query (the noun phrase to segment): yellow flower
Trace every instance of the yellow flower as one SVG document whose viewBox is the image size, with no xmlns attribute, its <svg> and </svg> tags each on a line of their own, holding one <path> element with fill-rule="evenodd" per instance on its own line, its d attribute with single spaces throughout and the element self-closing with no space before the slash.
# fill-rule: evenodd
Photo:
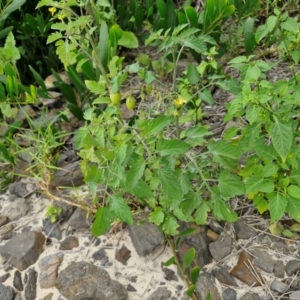
<svg viewBox="0 0 300 300">
<path fill-rule="evenodd" d="M 186 103 L 187 101 L 181 96 L 180 96 L 175 100 L 173 102 L 176 107 L 180 107 Z"/>
<path fill-rule="evenodd" d="M 59 20 L 63 21 L 63 19 L 67 17 L 65 14 L 59 14 L 58 17 Z"/>
<path fill-rule="evenodd" d="M 174 111 L 173 112 L 173 116 L 176 117 L 179 115 L 178 111 L 176 110 Z"/>
<path fill-rule="evenodd" d="M 53 16 L 56 11 L 57 11 L 56 7 L 53 7 L 49 8 L 49 10 L 52 16 Z"/>
</svg>

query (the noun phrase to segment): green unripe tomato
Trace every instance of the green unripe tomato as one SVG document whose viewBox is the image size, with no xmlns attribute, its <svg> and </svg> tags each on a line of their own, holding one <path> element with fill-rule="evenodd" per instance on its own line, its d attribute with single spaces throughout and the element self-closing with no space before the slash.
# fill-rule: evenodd
<svg viewBox="0 0 300 300">
<path fill-rule="evenodd" d="M 131 96 L 127 97 L 126 101 L 126 105 L 127 109 L 132 110 L 134 109 L 136 102 L 135 98 Z"/>
<path fill-rule="evenodd" d="M 112 93 L 110 94 L 110 98 L 111 102 L 115 105 L 118 105 L 120 103 L 121 99 L 121 95 L 118 91 L 117 93 Z"/>
</svg>

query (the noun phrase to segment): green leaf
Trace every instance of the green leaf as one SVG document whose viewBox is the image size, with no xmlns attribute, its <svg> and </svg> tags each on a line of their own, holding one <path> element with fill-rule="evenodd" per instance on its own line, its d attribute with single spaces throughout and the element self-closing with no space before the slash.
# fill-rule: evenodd
<svg viewBox="0 0 300 300">
<path fill-rule="evenodd" d="M 259 43 L 264 37 L 268 35 L 270 31 L 269 30 L 266 24 L 262 24 L 264 25 L 259 26 L 257 30 L 256 29 L 255 38 L 257 43 Z"/>
<path fill-rule="evenodd" d="M 133 225 L 134 221 L 133 220 L 132 214 L 130 208 L 123 198 L 121 196 L 117 195 L 113 195 L 112 197 L 111 195 L 110 209 L 115 215 L 117 217 L 122 221 L 130 225 Z"/>
<path fill-rule="evenodd" d="M 213 214 L 218 220 L 224 220 L 228 222 L 236 222 L 238 219 L 238 217 L 236 213 L 226 204 L 224 200 L 218 199 L 220 198 L 215 197 L 214 199 Z"/>
<path fill-rule="evenodd" d="M 170 155 L 178 155 L 186 153 L 190 148 L 190 146 L 184 142 L 180 140 L 167 140 L 159 139 L 157 143 L 157 151 L 161 153 L 160 154 L 161 156 Z"/>
<path fill-rule="evenodd" d="M 136 154 L 134 154 L 134 158 L 129 171 L 127 174 L 126 179 L 126 185 L 129 190 L 132 190 L 137 184 L 140 178 L 143 176 L 145 168 L 145 161 L 143 157 Z"/>
<path fill-rule="evenodd" d="M 74 116 L 78 119 L 84 121 L 83 113 L 82 109 L 72 103 L 68 103 L 67 106 L 67 107 Z"/>
<path fill-rule="evenodd" d="M 198 53 L 203 53 L 207 51 L 207 49 L 206 45 L 204 41 L 198 37 L 192 36 L 191 36 L 182 41 L 183 46 L 190 48 L 194 50 Z"/>
<path fill-rule="evenodd" d="M 298 32 L 299 28 L 299 25 L 295 18 L 289 17 L 288 17 L 284 22 L 280 23 L 280 27 L 285 30 L 288 31 L 295 33 Z"/>
<path fill-rule="evenodd" d="M 160 116 L 152 120 L 146 122 L 145 125 L 144 129 L 144 133 L 148 135 L 156 135 L 161 132 L 164 128 L 165 127 L 171 123 L 172 119 L 171 117 L 164 116 Z"/>
<path fill-rule="evenodd" d="M 273 192 L 269 194 L 267 194 L 267 197 L 269 201 L 269 208 L 271 216 L 271 222 L 274 222 L 278 220 L 282 217 L 285 212 L 286 207 L 288 202 L 287 198 L 282 195 L 278 192 Z"/>
<path fill-rule="evenodd" d="M 282 234 L 287 237 L 289 237 L 289 238 L 293 236 L 293 234 L 290 230 L 284 229 L 286 230 L 283 230 Z"/>
<path fill-rule="evenodd" d="M 104 68 L 106 68 L 108 63 L 109 57 L 108 44 L 109 42 L 108 29 L 107 25 L 105 21 L 102 21 L 101 24 L 99 32 L 99 42 L 97 46 L 97 50 L 98 50 L 101 62 L 103 64 Z"/>
<path fill-rule="evenodd" d="M 103 94 L 101 93 L 105 92 L 105 88 L 106 90 L 105 84 L 100 83 L 95 81 L 87 80 L 84 81 L 86 86 L 92 93 L 97 94 Z"/>
<path fill-rule="evenodd" d="M 263 167 L 262 174 L 261 176 L 265 178 L 266 177 L 270 177 L 275 175 L 278 171 L 278 167 L 277 165 L 273 165 L 269 164 L 271 165 L 267 165 Z"/>
<path fill-rule="evenodd" d="M 195 284 L 191 284 L 186 291 L 186 294 L 191 298 L 193 295 L 196 288 L 196 285 Z"/>
<path fill-rule="evenodd" d="M 300 199 L 300 189 L 299 187 L 294 185 L 290 185 L 287 190 L 289 195 L 295 198 Z"/>
<path fill-rule="evenodd" d="M 56 47 L 56 52 L 66 69 L 69 65 L 72 65 L 76 63 L 76 58 L 78 54 L 75 43 L 70 43 L 68 39 L 60 39 L 55 43 Z"/>
<path fill-rule="evenodd" d="M 235 6 L 233 5 L 228 5 L 230 6 L 226 7 L 222 14 L 222 18 L 225 18 L 230 16 L 234 13 L 235 9 Z"/>
<path fill-rule="evenodd" d="M 132 190 L 133 194 L 139 198 L 152 198 L 154 197 L 151 189 L 147 183 L 141 179 L 139 179 L 137 183 Z"/>
<path fill-rule="evenodd" d="M 275 16 L 269 16 L 266 23 L 267 27 L 270 33 L 271 32 L 272 32 L 275 27 L 278 18 Z"/>
<path fill-rule="evenodd" d="M 153 223 L 158 226 L 160 226 L 164 220 L 165 216 L 165 215 L 161 207 L 157 207 L 154 209 L 155 210 L 151 212 L 149 217 L 149 221 Z"/>
<path fill-rule="evenodd" d="M 187 218 L 189 218 L 202 201 L 203 201 L 200 196 L 196 193 L 192 192 L 192 190 L 191 188 L 187 195 L 185 195 L 184 200 L 180 205 L 180 207 Z M 205 223 L 207 217 L 207 212 L 206 214 L 203 218 L 200 217 L 201 222 L 204 219 L 206 219 L 202 223 L 200 222 L 197 223 L 200 224 L 205 224 Z M 201 211 L 200 214 L 201 216 L 203 215 Z"/>
<path fill-rule="evenodd" d="M 74 103 L 72 104 L 77 105 L 77 99 L 73 89 L 71 86 L 63 82 L 62 81 L 59 85 L 59 87 L 65 99 L 69 102 Z"/>
<path fill-rule="evenodd" d="M 200 81 L 200 76 L 197 69 L 195 65 L 191 63 L 189 63 L 188 68 L 187 75 L 186 75 L 188 80 L 190 84 L 195 84 Z"/>
<path fill-rule="evenodd" d="M 175 257 L 174 256 L 169 259 L 164 263 L 164 266 L 169 266 L 173 264 L 177 265 L 176 264 Z"/>
<path fill-rule="evenodd" d="M 48 44 L 53 42 L 57 40 L 62 38 L 64 36 L 60 33 L 62 32 L 56 32 L 52 33 L 48 36 L 47 41 L 46 43 Z"/>
<path fill-rule="evenodd" d="M 169 167 L 165 166 L 159 170 L 159 176 L 164 194 L 169 198 L 170 205 L 170 209 L 173 209 L 179 205 L 179 204 L 183 199 L 183 193 L 178 179 L 174 172 Z"/>
<path fill-rule="evenodd" d="M 190 235 L 194 233 L 196 229 L 194 228 L 188 228 L 185 230 L 177 236 L 175 243 L 175 248 L 177 248 L 183 236 L 184 237 Z"/>
<path fill-rule="evenodd" d="M 255 176 L 251 176 L 245 183 L 246 189 L 246 193 L 248 194 L 258 192 L 270 193 L 274 191 L 275 185 L 274 187 L 274 182 L 254 175 Z"/>
<path fill-rule="evenodd" d="M 80 93 L 83 93 L 87 91 L 86 87 L 79 74 L 74 67 L 70 66 L 68 66 L 67 71 L 67 73 L 71 81 L 74 85 L 75 89 Z"/>
<path fill-rule="evenodd" d="M 123 31 L 122 34 L 121 38 L 118 41 L 118 45 L 121 46 L 131 49 L 136 48 L 138 48 L 138 40 L 134 33 L 127 31 Z"/>
<path fill-rule="evenodd" d="M 201 270 L 200 267 L 196 266 L 197 267 L 192 268 L 190 272 L 190 276 L 191 282 L 192 284 L 196 284 L 197 281 Z"/>
<path fill-rule="evenodd" d="M 195 221 L 197 225 L 205 225 L 207 220 L 208 214 L 209 211 L 210 213 L 210 208 L 206 202 L 204 200 L 199 206 L 196 211 L 194 215 Z"/>
<path fill-rule="evenodd" d="M 125 159 L 127 154 L 127 150 L 128 144 L 126 142 L 122 142 L 118 144 L 117 144 L 114 149 L 114 150 L 118 164 L 122 164 L 123 163 Z"/>
<path fill-rule="evenodd" d="M 245 193 L 245 189 L 244 185 L 241 181 L 239 176 L 232 174 L 228 171 L 222 171 L 220 174 L 219 179 L 219 183 L 218 185 L 221 195 L 224 199 L 228 199 L 239 195 L 244 195 Z"/>
<path fill-rule="evenodd" d="M 5 55 L 6 59 L 12 60 L 15 61 L 19 59 L 20 59 L 21 56 L 19 51 L 17 47 L 16 46 L 15 47 L 16 43 L 14 36 L 12 32 L 9 32 L 9 33 L 6 39 L 5 44 L 3 48 Z"/>
<path fill-rule="evenodd" d="M 288 203 L 286 208 L 286 212 L 288 212 L 292 218 L 293 218 L 298 222 L 300 222 L 300 200 L 296 198 L 289 196 L 288 197 Z"/>
<path fill-rule="evenodd" d="M 110 229 L 112 220 L 113 219 L 113 215 L 109 208 L 105 207 L 99 207 L 95 215 L 95 218 L 91 230 L 94 237 L 100 236 L 101 235 L 105 233 Z"/>
<path fill-rule="evenodd" d="M 167 8 L 164 0 L 157 0 L 156 2 L 158 11 L 159 11 L 160 18 L 166 18 L 167 16 Z"/>
<path fill-rule="evenodd" d="M 173 216 L 169 215 L 166 215 L 165 220 L 162 226 L 162 228 L 165 234 L 174 236 L 178 234 L 178 230 L 177 229 L 179 226 L 176 220 Z"/>
<path fill-rule="evenodd" d="M 189 248 L 185 254 L 183 258 L 183 262 L 182 266 L 183 268 L 183 272 L 185 272 L 187 268 L 191 265 L 195 257 L 196 253 L 195 248 L 191 247 L 193 248 Z"/>
<path fill-rule="evenodd" d="M 187 18 L 189 23 L 191 27 L 198 28 L 198 17 L 197 13 L 194 8 L 190 6 L 186 6 L 184 9 L 186 17 Z"/>
<path fill-rule="evenodd" d="M 272 139 L 273 145 L 275 149 L 281 158 L 284 163 L 290 152 L 292 147 L 293 137 L 293 131 L 290 125 L 281 121 L 279 121 L 274 115 L 274 119 L 275 123 L 271 125 L 270 132 L 271 137 Z"/>
</svg>

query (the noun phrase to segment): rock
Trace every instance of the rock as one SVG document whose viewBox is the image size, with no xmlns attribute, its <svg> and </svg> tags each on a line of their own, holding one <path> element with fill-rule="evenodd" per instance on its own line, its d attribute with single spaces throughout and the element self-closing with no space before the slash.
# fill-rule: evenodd
<svg viewBox="0 0 300 300">
<path fill-rule="evenodd" d="M 214 276 L 220 283 L 231 286 L 238 286 L 238 285 L 232 275 L 223 267 L 220 267 L 213 270 L 212 273 Z"/>
<path fill-rule="evenodd" d="M 15 293 L 13 288 L 12 287 L 4 286 L 1 282 L 0 284 L 0 299 L 3 300 L 13 300 L 14 298 Z"/>
<path fill-rule="evenodd" d="M 134 292 L 137 290 L 130 284 L 128 284 L 127 289 L 129 291 Z"/>
<path fill-rule="evenodd" d="M 233 240 L 229 235 L 222 236 L 224 235 L 220 235 L 216 241 L 209 244 L 209 249 L 212 256 L 217 262 L 219 261 L 230 254 L 231 254 L 232 250 Z"/>
<path fill-rule="evenodd" d="M 159 230 L 153 223 L 146 222 L 140 226 L 136 225 L 129 226 L 129 234 L 131 238 L 134 247 L 139 256 L 145 257 L 151 254 L 155 255 L 163 249 L 165 241 L 163 234 Z"/>
<path fill-rule="evenodd" d="M 27 184 L 24 182 L 13 182 L 15 183 L 11 183 L 8 188 L 9 193 L 16 196 L 21 198 L 25 196 L 29 191 L 27 189 Z"/>
<path fill-rule="evenodd" d="M 90 226 L 88 222 L 87 221 L 87 215 L 85 211 L 79 208 L 76 208 L 76 209 L 69 220 L 67 221 L 68 225 L 73 227 L 77 229 L 89 228 Z"/>
<path fill-rule="evenodd" d="M 176 276 L 174 271 L 168 268 L 163 267 L 164 265 L 162 262 L 162 271 L 163 271 L 165 275 L 165 279 L 169 281 L 175 280 L 173 281 L 178 281 L 178 277 Z"/>
<path fill-rule="evenodd" d="M 284 278 L 285 274 L 285 267 L 283 261 L 280 260 L 276 262 L 274 266 L 274 275 L 278 278 Z"/>
<path fill-rule="evenodd" d="M 11 265 L 18 269 L 18 270 L 22 271 L 26 269 L 33 264 L 38 260 L 39 256 L 43 251 L 44 241 L 45 243 L 45 238 L 42 233 L 38 232 L 34 232 L 30 231 L 31 232 L 26 232 L 16 235 L 13 239 L 8 242 L 2 247 L 0 249 L 0 253 L 3 259 L 7 261 L 10 260 Z"/>
<path fill-rule="evenodd" d="M 18 270 L 16 270 L 14 276 L 13 282 L 13 286 L 19 291 L 23 291 L 23 285 L 21 276 L 21 272 Z"/>
<path fill-rule="evenodd" d="M 0 283 L 4 282 L 11 276 L 9 275 L 11 274 L 7 273 L 1 276 L 0 277 Z"/>
<path fill-rule="evenodd" d="M 25 280 L 24 280 L 26 284 L 24 293 L 26 300 L 35 300 L 36 298 L 36 290 L 37 276 L 37 272 L 32 268 L 25 273 Z"/>
<path fill-rule="evenodd" d="M 55 285 L 62 295 L 69 300 L 81 300 L 85 299 L 102 300 L 127 300 L 128 292 L 118 281 L 112 280 L 106 271 L 91 264 L 83 261 L 79 262 L 71 262 L 69 266 L 60 272 Z"/>
<path fill-rule="evenodd" d="M 56 253 L 46 256 L 39 260 L 38 264 L 40 269 L 39 278 L 39 282 L 40 288 L 45 289 L 53 287 L 55 285 L 55 281 L 57 278 L 58 273 L 58 269 L 62 261 L 63 261 L 64 255 L 62 252 L 56 252 Z"/>
<path fill-rule="evenodd" d="M 121 248 L 120 249 L 116 251 L 115 258 L 124 265 L 128 265 L 127 264 L 128 259 L 131 257 L 131 251 L 123 244 Z"/>
<path fill-rule="evenodd" d="M 77 248 L 79 245 L 78 238 L 74 236 L 70 236 L 68 237 L 63 241 L 62 241 L 60 245 L 59 250 L 72 250 L 73 248 Z"/>
<path fill-rule="evenodd" d="M 68 221 L 72 215 L 75 210 L 74 206 L 71 205 L 67 203 L 56 200 L 54 200 L 53 203 L 54 206 L 60 208 L 61 208 L 61 212 L 57 217 L 58 220 L 62 221 Z M 60 192 L 56 191 L 56 196 L 60 196 L 63 197 L 63 195 L 60 195 Z"/>
<path fill-rule="evenodd" d="M 290 299 L 300 299 L 300 290 L 296 291 L 293 292 L 289 295 Z"/>
<path fill-rule="evenodd" d="M 216 284 L 214 278 L 211 274 L 205 272 L 201 273 L 196 283 L 196 289 L 195 291 L 197 296 L 199 300 L 206 300 L 207 297 L 210 292 L 211 298 L 211 299 L 216 300 L 222 300 L 222 299 L 216 286 Z"/>
<path fill-rule="evenodd" d="M 270 287 L 271 290 L 276 291 L 282 294 L 286 292 L 289 288 L 289 286 L 287 284 L 280 281 L 276 279 L 274 279 Z"/>
<path fill-rule="evenodd" d="M 170 299 L 170 297 L 172 293 L 165 287 L 160 287 L 150 295 L 147 299 L 148 300 L 166 300 Z"/>
<path fill-rule="evenodd" d="M 62 236 L 59 225 L 58 223 L 52 223 L 50 219 L 46 218 L 47 219 L 43 219 L 43 231 L 44 231 L 46 236 L 51 238 L 55 238 L 58 240 L 59 240 L 63 237 Z"/>
<path fill-rule="evenodd" d="M 236 300 L 237 295 L 236 291 L 231 288 L 226 288 L 228 289 L 224 290 L 222 294 L 223 300 Z"/>
<path fill-rule="evenodd" d="M 235 277 L 250 286 L 260 286 L 261 284 L 251 272 L 248 268 L 252 268 L 250 264 L 251 263 L 252 263 L 253 258 L 250 254 L 245 251 L 242 251 L 239 256 L 239 259 L 236 266 L 232 269 L 230 273 Z"/>
<path fill-rule="evenodd" d="M 101 249 L 93 253 L 92 258 L 96 260 L 101 261 L 101 266 L 105 266 L 109 263 L 109 259 L 106 253 L 104 248 L 101 248 Z"/>
<path fill-rule="evenodd" d="M 0 227 L 4 226 L 5 225 L 9 222 L 9 220 L 7 216 L 1 215 L 0 218 Z"/>
<path fill-rule="evenodd" d="M 17 293 L 14 298 L 14 300 L 22 300 L 20 293 Z"/>
<path fill-rule="evenodd" d="M 240 298 L 238 299 L 241 300 L 261 300 L 260 298 L 257 294 L 247 293 Z"/>
<path fill-rule="evenodd" d="M 30 211 L 30 207 L 24 198 L 18 198 L 13 202 L 9 204 L 9 205 L 5 207 L 5 214 L 11 222 L 12 221 L 18 220 L 23 217 Z"/>
<path fill-rule="evenodd" d="M 196 255 L 194 259 L 195 264 L 202 268 L 206 265 L 212 262 L 212 258 L 209 251 L 208 247 L 209 241 L 206 234 L 207 230 L 207 226 L 196 226 L 195 229 L 196 229 L 194 233 L 183 237 L 180 241 L 177 248 L 178 256 L 181 263 L 185 255 L 188 250 L 193 247 L 196 249 Z M 180 224 L 179 232 L 181 233 L 185 231 L 186 229 L 190 228 L 190 225 L 185 223 Z M 186 269 L 189 273 L 190 268 Z"/>
<path fill-rule="evenodd" d="M 207 232 L 207 237 L 208 237 L 210 241 L 215 242 L 217 240 L 218 236 L 219 235 L 210 229 L 208 229 Z"/>
<path fill-rule="evenodd" d="M 236 234 L 237 238 L 240 239 L 249 239 L 256 236 L 257 234 L 257 233 L 254 229 L 247 225 L 241 220 L 239 220 L 233 224 Z"/>
<path fill-rule="evenodd" d="M 268 273 L 273 273 L 275 262 L 276 264 L 276 261 L 272 259 L 268 253 L 264 251 L 261 251 L 257 249 L 254 250 L 250 252 L 254 255 L 253 262 L 253 263 L 255 266 Z"/>
<path fill-rule="evenodd" d="M 296 273 L 300 268 L 300 261 L 298 260 L 290 260 L 292 261 L 288 261 L 285 267 L 285 270 L 288 276 L 290 276 Z"/>
<path fill-rule="evenodd" d="M 52 300 L 53 293 L 50 293 L 47 295 L 42 299 L 40 300 Z"/>
</svg>

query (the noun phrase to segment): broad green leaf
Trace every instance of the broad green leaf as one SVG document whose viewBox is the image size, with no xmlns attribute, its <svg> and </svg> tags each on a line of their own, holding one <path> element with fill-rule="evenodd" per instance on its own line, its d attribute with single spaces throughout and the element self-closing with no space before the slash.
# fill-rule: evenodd
<svg viewBox="0 0 300 300">
<path fill-rule="evenodd" d="M 207 48 L 205 42 L 198 37 L 192 36 L 190 36 L 190 37 L 182 41 L 183 46 L 190 48 L 194 50 L 198 53 L 203 53 L 207 51 Z"/>
<path fill-rule="evenodd" d="M 124 161 L 126 157 L 127 152 L 127 148 L 128 144 L 124 142 L 122 142 L 118 144 L 114 147 L 114 151 L 116 155 L 116 157 L 118 164 L 122 164 Z"/>
<path fill-rule="evenodd" d="M 259 26 L 257 30 L 256 29 L 255 38 L 257 43 L 258 43 L 266 36 L 270 33 L 270 32 L 266 24 L 262 24 L 264 25 Z"/>
<path fill-rule="evenodd" d="M 95 218 L 91 230 L 94 237 L 100 236 L 101 235 L 105 233 L 110 229 L 112 220 L 114 216 L 108 207 L 99 207 L 95 215 Z"/>
<path fill-rule="evenodd" d="M 117 195 L 113 195 L 110 199 L 110 209 L 115 215 L 117 217 L 122 221 L 130 225 L 133 225 L 133 219 L 132 214 L 130 208 L 123 198 L 121 196 Z"/>
<path fill-rule="evenodd" d="M 285 212 L 286 207 L 288 202 L 287 198 L 278 192 L 273 192 L 269 194 L 267 194 L 267 197 L 269 201 L 269 208 L 271 216 L 271 221 L 274 222 L 278 220 L 282 217 Z"/>
<path fill-rule="evenodd" d="M 105 90 L 106 88 L 104 84 L 94 81 L 88 80 L 86 80 L 84 81 L 86 86 L 92 93 L 97 94 L 102 94 Z"/>
<path fill-rule="evenodd" d="M 285 30 L 296 33 L 297 32 L 299 31 L 299 25 L 295 18 L 289 17 L 284 21 L 285 22 L 280 23 L 280 27 Z"/>
<path fill-rule="evenodd" d="M 274 191 L 274 182 L 270 180 L 264 179 L 258 176 L 254 176 L 256 175 L 252 176 L 245 182 L 246 189 L 246 193 L 248 194 L 258 192 L 270 193 Z"/>
<path fill-rule="evenodd" d="M 298 222 L 300 222 L 300 200 L 297 198 L 293 198 L 295 197 L 288 196 L 288 203 L 286 209 L 286 213 L 287 211 L 290 215 L 292 217 Z"/>
<path fill-rule="evenodd" d="M 219 220 L 224 220 L 228 222 L 236 222 L 238 219 L 238 217 L 236 213 L 226 204 L 224 200 L 218 199 L 220 198 L 215 197 L 214 200 L 213 211 L 213 215 Z"/>
<path fill-rule="evenodd" d="M 183 199 L 183 193 L 178 179 L 173 170 L 166 166 L 163 166 L 159 171 L 159 176 L 164 194 L 165 196 L 169 198 L 168 200 L 170 204 L 170 209 L 173 209 L 179 205 L 179 204 Z"/>
<path fill-rule="evenodd" d="M 283 235 L 290 238 L 291 236 L 292 238 L 293 234 L 290 230 L 284 229 L 282 232 Z"/>
<path fill-rule="evenodd" d="M 300 169 L 295 169 L 294 171 L 293 169 L 289 177 L 289 178 L 295 181 L 295 184 L 296 182 L 299 186 L 300 184 Z"/>
<path fill-rule="evenodd" d="M 164 128 L 165 127 L 171 123 L 172 119 L 171 117 L 164 116 L 160 116 L 156 118 L 145 123 L 145 127 L 144 130 L 145 134 L 150 135 L 155 135 L 162 131 Z"/>
<path fill-rule="evenodd" d="M 121 38 L 117 41 L 119 46 L 122 46 L 130 49 L 137 48 L 138 48 L 138 40 L 134 33 L 127 31 L 123 31 L 122 34 Z"/>
<path fill-rule="evenodd" d="M 106 22 L 104 21 L 102 21 L 100 26 L 99 35 L 99 42 L 97 46 L 97 50 L 98 50 L 101 62 L 106 69 L 107 65 L 109 58 L 109 52 L 108 50 L 109 46 L 108 27 Z"/>
<path fill-rule="evenodd" d="M 139 179 L 143 176 L 145 168 L 145 161 L 143 157 L 138 155 L 134 155 L 134 160 L 126 177 L 126 185 L 129 190 L 131 190 L 135 187 L 138 182 Z"/>
<path fill-rule="evenodd" d="M 139 179 L 137 183 L 133 188 L 132 191 L 135 196 L 139 198 L 152 198 L 154 197 L 152 191 L 150 187 L 146 182 L 141 179 Z"/>
<path fill-rule="evenodd" d="M 247 57 L 245 56 L 238 56 L 234 58 L 229 61 L 228 64 L 239 64 L 247 61 Z"/>
<path fill-rule="evenodd" d="M 178 155 L 186 153 L 189 150 L 190 146 L 184 142 L 180 140 L 167 140 L 159 139 L 157 143 L 157 151 L 159 152 L 161 156 L 170 155 Z"/>
<path fill-rule="evenodd" d="M 248 17 L 245 23 L 244 38 L 245 38 L 244 43 L 245 44 L 246 54 L 250 54 L 256 45 L 255 37 L 254 34 L 254 30 L 255 18 L 251 17 Z"/>
<path fill-rule="evenodd" d="M 287 190 L 289 195 L 295 198 L 300 199 L 300 189 L 299 187 L 294 185 L 290 185 Z"/>
<path fill-rule="evenodd" d="M 195 248 L 191 247 L 193 248 L 189 248 L 185 254 L 183 258 L 183 263 L 182 268 L 183 266 L 183 272 L 185 272 L 187 268 L 191 265 L 195 257 L 196 253 Z"/>
<path fill-rule="evenodd" d="M 181 202 L 180 207 L 187 218 L 190 217 L 195 210 L 199 205 L 199 204 L 203 202 L 203 201 L 199 195 L 198 193 L 192 192 L 192 190 L 191 189 L 189 193 L 185 195 L 184 200 L 185 201 Z M 204 221 L 202 223 L 200 222 L 197 223 L 201 224 L 205 224 L 205 223 L 207 216 L 207 212 L 203 217 L 203 212 L 201 211 L 197 213 L 201 214 L 200 215 L 200 221 Z M 205 221 L 202 220 L 206 219 L 205 220 Z"/>
<path fill-rule="evenodd" d="M 275 16 L 269 16 L 266 23 L 267 27 L 270 33 L 271 32 L 272 32 L 277 22 L 277 19 L 279 19 Z"/>
<path fill-rule="evenodd" d="M 218 185 L 221 196 L 225 199 L 227 199 L 240 195 L 244 195 L 245 193 L 245 189 L 244 185 L 241 181 L 239 176 L 232 174 L 228 171 L 222 171 L 219 177 L 219 183 Z"/>
<path fill-rule="evenodd" d="M 190 84 L 195 84 L 200 81 L 200 76 L 197 69 L 195 65 L 191 63 L 189 63 L 188 68 L 187 75 L 186 75 L 188 80 Z"/>
<path fill-rule="evenodd" d="M 230 6 L 226 7 L 222 14 L 222 18 L 225 18 L 230 16 L 234 13 L 235 9 L 235 6 L 233 5 L 228 5 Z"/>
<path fill-rule="evenodd" d="M 59 87 L 65 99 L 69 102 L 74 103 L 72 104 L 77 105 L 77 98 L 72 87 L 69 85 L 63 82 L 62 81 L 59 85 Z"/>
<path fill-rule="evenodd" d="M 46 43 L 48 44 L 53 42 L 57 40 L 62 38 L 64 36 L 60 33 L 62 32 L 55 32 L 53 33 L 52 33 L 49 35 Z"/>
<path fill-rule="evenodd" d="M 163 231 L 168 235 L 176 236 L 178 234 L 178 230 L 177 229 L 179 226 L 176 220 L 173 216 L 169 215 L 166 215 L 165 220 L 162 226 Z"/>
<path fill-rule="evenodd" d="M 153 223 L 158 226 L 160 226 L 163 221 L 164 221 L 165 215 L 161 207 L 157 207 L 150 213 L 149 217 L 149 221 Z"/>
<path fill-rule="evenodd" d="M 160 16 L 160 18 L 166 18 L 167 16 L 167 10 L 166 5 L 164 0 L 157 0 L 156 3 Z"/>
<path fill-rule="evenodd" d="M 196 284 L 197 281 L 199 277 L 200 271 L 201 271 L 200 267 L 197 266 L 193 268 L 190 271 L 190 279 L 192 284 Z"/>
<path fill-rule="evenodd" d="M 196 12 L 194 8 L 190 6 L 186 6 L 184 9 L 186 17 L 187 18 L 189 23 L 191 27 L 198 28 L 198 17 Z"/>
<path fill-rule="evenodd" d="M 193 147 L 196 146 L 202 146 L 205 141 L 204 137 L 207 136 L 212 135 L 212 132 L 209 131 L 204 127 L 200 124 L 197 125 L 188 129 L 184 132 L 186 137 L 186 138 L 185 142 L 191 146 Z"/>
<path fill-rule="evenodd" d="M 293 139 L 293 131 L 290 125 L 279 120 L 274 116 L 274 122 L 271 126 L 270 131 L 270 133 L 274 147 L 277 152 L 281 158 L 283 162 L 285 162 L 291 150 Z"/>
<path fill-rule="evenodd" d="M 273 165 L 269 164 L 265 166 L 264 166 L 262 171 L 262 175 L 261 176 L 265 178 L 266 177 L 270 177 L 275 175 L 278 171 L 278 167 L 277 165 Z"/>
<path fill-rule="evenodd" d="M 194 215 L 195 221 L 197 225 L 205 225 L 207 220 L 208 212 L 210 212 L 210 207 L 208 205 L 204 200 L 199 206 L 196 211 Z"/>
</svg>

